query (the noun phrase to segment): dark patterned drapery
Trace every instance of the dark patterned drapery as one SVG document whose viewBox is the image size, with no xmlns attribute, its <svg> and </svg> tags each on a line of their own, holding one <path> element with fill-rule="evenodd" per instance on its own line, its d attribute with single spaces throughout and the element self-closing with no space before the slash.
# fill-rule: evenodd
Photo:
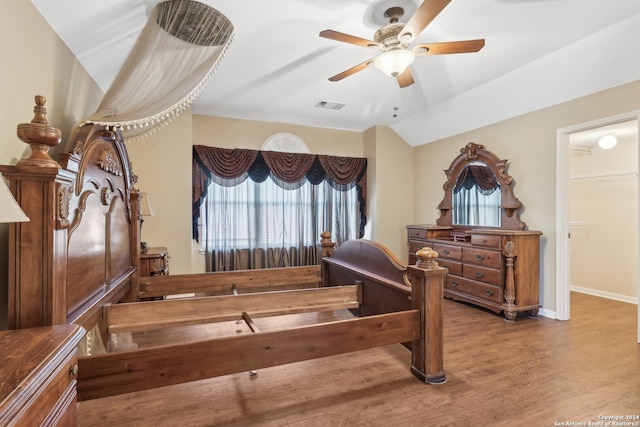
<svg viewBox="0 0 640 427">
<path fill-rule="evenodd" d="M 365 210 L 366 202 L 366 174 L 367 158 L 359 158 L 299 153 L 291 153 L 245 149 L 229 149 L 196 145 L 193 148 L 192 175 L 193 195 L 192 222 L 193 236 L 198 241 L 198 224 L 202 200 L 211 181 L 224 186 L 235 186 L 248 178 L 256 182 L 264 182 L 269 176 L 279 186 L 286 189 L 299 188 L 307 181 L 316 186 L 325 180 L 335 189 L 346 191 L 356 186 L 359 200 L 360 224 L 359 236 L 363 237 L 366 220 Z"/>
<path fill-rule="evenodd" d="M 462 170 L 454 188 L 454 192 L 457 193 L 463 188 L 468 190 L 477 185 L 478 191 L 482 194 L 487 195 L 491 194 L 500 187 L 493 172 L 489 167 L 478 165 L 468 165 Z"/>
</svg>

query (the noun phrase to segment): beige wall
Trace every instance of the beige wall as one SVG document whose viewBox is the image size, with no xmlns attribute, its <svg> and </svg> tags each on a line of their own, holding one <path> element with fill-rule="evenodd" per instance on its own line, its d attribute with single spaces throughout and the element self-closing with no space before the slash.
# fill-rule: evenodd
<svg viewBox="0 0 640 427">
<path fill-rule="evenodd" d="M 365 154 L 368 159 L 368 169 L 367 173 L 368 221 L 365 233 L 365 237 L 387 246 L 403 262 L 407 263 L 407 238 L 406 225 L 412 222 L 412 197 L 413 177 L 412 148 L 391 129 L 384 126 L 378 126 L 368 129 L 365 133 Z"/>
<path fill-rule="evenodd" d="M 151 246 L 163 246 L 169 249 L 170 262 L 169 260 L 170 273 L 179 274 L 190 273 L 192 261 L 191 238 L 191 182 L 192 140 L 191 111 L 187 110 L 179 116 L 168 126 L 150 137 L 126 145 L 134 171 L 139 178 L 136 186 L 140 191 L 149 193 L 150 200 L 154 211 L 154 216 L 144 218 L 142 229 L 142 241 L 146 241 Z"/>
<path fill-rule="evenodd" d="M 638 182 L 637 174 L 638 166 L 638 144 L 637 137 L 625 139 L 621 138 L 614 149 L 604 150 L 594 147 L 591 154 L 569 156 L 570 190 L 569 214 L 571 235 L 569 253 L 571 288 L 580 291 L 627 301 L 637 301 L 638 291 Z M 637 173 L 622 174 L 633 171 Z"/>
<path fill-rule="evenodd" d="M 52 154 L 62 148 L 69 137 L 72 127 L 83 118 L 94 111 L 102 97 L 102 92 L 69 50 L 53 31 L 30 1 L 9 1 L 3 3 L 3 22 L 0 28 L 0 55 L 3 65 L 0 70 L 0 164 L 13 164 L 30 153 L 30 148 L 16 137 L 16 126 L 20 123 L 30 122 L 33 117 L 34 95 L 42 95 L 47 97 L 48 123 L 62 130 L 64 142 L 55 150 L 51 150 Z M 8 226 L 0 223 L 0 329 L 6 328 L 7 287 L 7 252 Z"/>
<path fill-rule="evenodd" d="M 201 145 L 228 148 L 260 149 L 261 145 L 269 136 L 283 132 L 291 133 L 301 138 L 309 148 L 312 154 L 324 154 L 342 156 L 363 157 L 363 136 L 361 132 L 312 127 L 286 124 L 244 120 L 228 118 L 193 115 L 193 145 Z"/>
<path fill-rule="evenodd" d="M 442 186 L 445 180 L 443 172 L 465 144 L 472 141 L 481 144 L 501 158 L 510 160 L 508 172 L 514 177 L 514 192 L 526 208 L 521 213 L 521 219 L 527 223 L 529 229 L 542 231 L 541 252 L 541 301 L 544 309 L 555 312 L 556 308 L 555 288 L 556 260 L 556 207 L 555 198 L 556 182 L 555 178 L 556 162 L 556 130 L 606 117 L 617 115 L 640 109 L 640 80 L 631 83 L 531 113 L 415 148 L 413 153 L 414 169 L 414 186 L 413 195 L 416 200 L 413 220 L 417 223 L 434 223 L 438 215 L 437 206 L 442 197 Z"/>
</svg>

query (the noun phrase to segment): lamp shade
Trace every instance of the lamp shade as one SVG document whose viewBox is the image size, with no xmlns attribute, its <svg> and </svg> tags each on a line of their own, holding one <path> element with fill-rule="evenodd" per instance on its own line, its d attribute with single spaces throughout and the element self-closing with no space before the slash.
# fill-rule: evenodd
<svg viewBox="0 0 640 427">
<path fill-rule="evenodd" d="M 384 53 L 377 57 L 374 64 L 379 70 L 392 77 L 396 77 L 404 72 L 414 61 L 416 55 L 410 50 L 399 49 L 395 50 L 391 50 Z"/>
<path fill-rule="evenodd" d="M 0 223 L 25 222 L 30 221 L 13 196 L 1 174 L 0 175 Z"/>
<path fill-rule="evenodd" d="M 140 195 L 141 196 L 140 201 L 140 214 L 143 216 L 153 216 L 154 212 L 150 202 L 150 198 L 149 194 L 145 192 L 141 192 Z"/>
</svg>

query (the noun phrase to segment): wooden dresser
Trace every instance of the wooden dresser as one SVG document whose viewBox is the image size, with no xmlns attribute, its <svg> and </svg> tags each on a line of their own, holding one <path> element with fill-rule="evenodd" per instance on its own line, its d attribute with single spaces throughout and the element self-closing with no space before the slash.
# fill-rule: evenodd
<svg viewBox="0 0 640 427">
<path fill-rule="evenodd" d="M 81 326 L 70 324 L 5 331 L 0 331 L 0 352 L 2 363 L 0 367 L 0 426 L 72 426 L 76 424 L 76 412 L 77 396 L 76 392 L 77 360 L 77 345 L 84 336 L 85 331 Z"/>
<path fill-rule="evenodd" d="M 140 254 L 141 261 L 140 270 L 140 276 L 144 277 L 162 275 L 169 275 L 169 255 L 166 247 L 150 247 L 146 252 Z"/>
<path fill-rule="evenodd" d="M 423 225 L 407 225 L 409 253 L 408 264 L 415 264 L 417 251 L 423 247 L 430 247 L 439 254 L 438 264 L 449 269 L 445 284 L 444 295 L 455 300 L 463 301 L 484 307 L 497 313 L 502 312 L 507 320 L 515 320 L 518 312 L 527 312 L 531 316 L 537 316 L 539 305 L 540 272 L 539 265 L 541 232 L 535 231 L 492 229 L 472 229 L 461 231 L 451 226 Z"/>
</svg>

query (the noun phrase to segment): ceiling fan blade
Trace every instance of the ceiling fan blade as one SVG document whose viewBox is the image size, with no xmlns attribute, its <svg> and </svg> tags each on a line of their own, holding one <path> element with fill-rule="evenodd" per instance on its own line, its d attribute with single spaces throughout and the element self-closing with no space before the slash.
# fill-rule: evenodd
<svg viewBox="0 0 640 427">
<path fill-rule="evenodd" d="M 463 53 L 478 52 L 485 44 L 485 39 L 475 39 L 477 40 L 456 41 L 452 42 L 432 43 L 418 45 L 413 48 L 414 53 L 418 56 Z"/>
<path fill-rule="evenodd" d="M 403 43 L 408 43 L 414 40 L 439 13 L 449 4 L 451 0 L 424 0 L 402 30 L 398 35 L 398 39 Z"/>
<path fill-rule="evenodd" d="M 329 81 L 337 81 L 341 80 L 366 68 L 375 60 L 371 59 L 348 69 L 336 75 L 329 78 Z"/>
<path fill-rule="evenodd" d="M 360 46 L 367 47 L 381 48 L 383 46 L 378 43 L 374 41 L 361 38 L 332 30 L 324 30 L 319 33 L 319 37 L 322 37 L 342 42 L 356 45 Z"/>
<path fill-rule="evenodd" d="M 410 68 L 407 68 L 403 73 L 397 76 L 397 80 L 401 89 L 402 88 L 412 85 L 415 82 L 411 72 Z"/>
</svg>

